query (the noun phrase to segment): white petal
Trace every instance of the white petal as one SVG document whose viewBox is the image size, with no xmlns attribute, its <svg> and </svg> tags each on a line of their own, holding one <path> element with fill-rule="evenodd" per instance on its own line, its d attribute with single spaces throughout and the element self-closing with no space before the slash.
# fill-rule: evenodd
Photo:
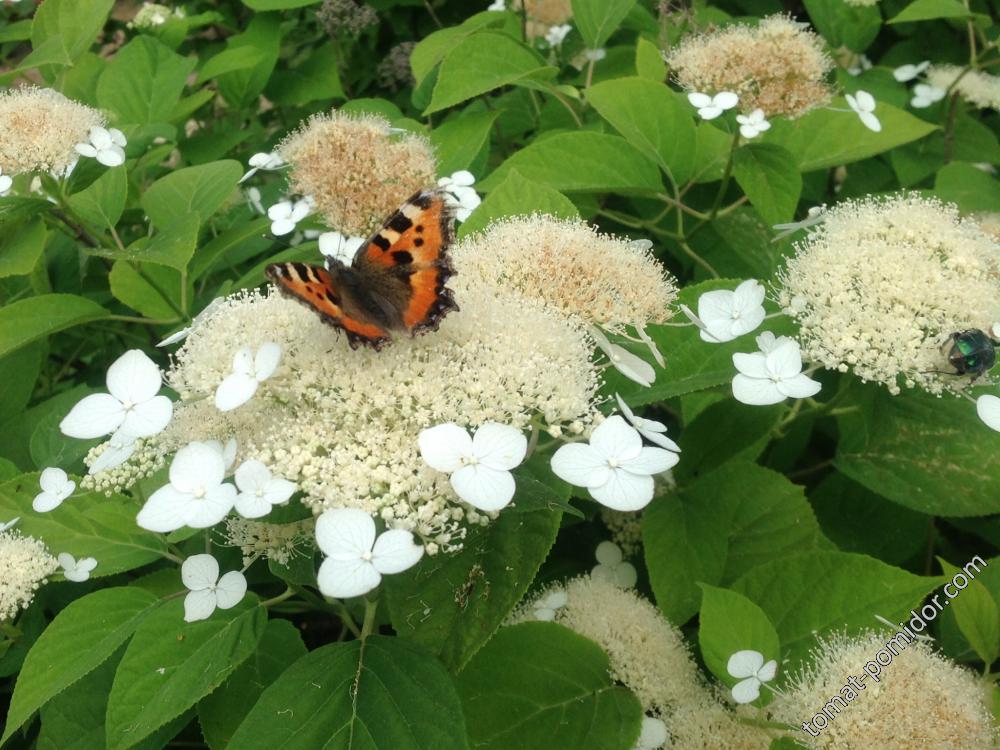
<svg viewBox="0 0 1000 750">
<path fill-rule="evenodd" d="M 599 485 L 607 481 L 609 468 L 606 460 L 587 444 L 577 443 L 571 443 L 561 447 L 555 452 L 550 461 L 551 470 L 561 479 L 573 485 L 581 487 L 590 487 Z"/>
<path fill-rule="evenodd" d="M 116 128 L 112 128 L 108 131 L 113 144 L 120 147 L 125 147 L 127 144 L 127 140 L 125 134 L 120 130 Z"/>
<path fill-rule="evenodd" d="M 742 374 L 738 374 L 733 378 L 732 385 L 733 394 L 737 401 L 749 405 L 772 405 L 785 400 L 786 396 L 779 391 L 775 383 L 769 379 L 748 377 Z"/>
<path fill-rule="evenodd" d="M 264 498 L 271 506 L 286 503 L 297 490 L 297 485 L 289 480 L 278 478 L 274 478 L 264 487 Z"/>
<path fill-rule="evenodd" d="M 645 507 L 652 499 L 654 491 L 654 482 L 651 476 L 635 474 L 627 471 L 619 470 L 610 470 L 608 481 L 601 486 L 589 488 L 590 493 L 595 500 L 612 509 L 622 511 L 634 511 Z"/>
<path fill-rule="evenodd" d="M 598 562 L 604 565 L 615 565 L 623 561 L 623 554 L 621 548 L 613 542 L 609 541 L 603 541 L 596 547 L 595 556 Z"/>
<path fill-rule="evenodd" d="M 241 492 L 253 492 L 259 490 L 263 490 L 272 478 L 272 474 L 269 468 L 263 463 L 253 458 L 242 463 L 236 470 L 234 476 L 235 483 Z"/>
<path fill-rule="evenodd" d="M 193 622 L 208 619 L 216 608 L 217 601 L 215 592 L 207 589 L 206 590 L 194 591 L 189 592 L 184 599 L 185 622 Z"/>
<path fill-rule="evenodd" d="M 455 184 L 461 186 L 472 186 L 475 182 L 475 178 L 473 174 L 467 170 L 461 170 L 451 174 L 451 181 Z"/>
<path fill-rule="evenodd" d="M 990 428 L 1000 432 L 1000 397 L 989 395 L 981 395 L 976 402 L 978 417 Z"/>
<path fill-rule="evenodd" d="M 172 417 L 173 409 L 173 404 L 167 396 L 156 396 L 149 400 L 138 404 L 126 412 L 120 428 L 121 433 L 141 437 L 148 437 L 159 433 L 168 425 Z"/>
<path fill-rule="evenodd" d="M 494 469 L 482 464 L 472 464 L 463 467 L 453 473 L 450 479 L 451 485 L 462 500 L 483 511 L 495 511 L 507 506 L 512 499 L 515 492 L 515 481 L 510 471 Z"/>
<path fill-rule="evenodd" d="M 634 413 L 630 407 L 617 392 L 615 396 L 619 408 L 627 420 L 634 425 L 635 424 Z"/>
<path fill-rule="evenodd" d="M 870 130 L 876 132 L 880 132 L 882 128 L 880 121 L 875 115 L 869 112 L 860 112 L 859 116 L 863 124 Z"/>
<path fill-rule="evenodd" d="M 186 520 L 185 525 L 194 528 L 209 528 L 222 521 L 234 507 L 237 495 L 237 489 L 232 484 L 223 484 L 208 489 L 204 497 L 192 499 L 188 502 Z"/>
<path fill-rule="evenodd" d="M 757 671 L 755 676 L 762 682 L 769 682 L 775 678 L 777 670 L 777 664 L 776 660 L 771 660 L 766 663 Z"/>
<path fill-rule="evenodd" d="M 737 370 L 742 374 L 749 377 L 763 379 L 769 379 L 772 372 L 768 369 L 767 356 L 761 352 L 756 352 L 752 353 L 733 353 L 732 360 Z"/>
<path fill-rule="evenodd" d="M 244 346 L 239 349 L 234 355 L 233 362 L 233 372 L 244 375 L 254 376 L 254 358 L 253 353 L 250 347 Z"/>
<path fill-rule="evenodd" d="M 705 325 L 710 326 L 714 323 L 722 322 L 727 325 L 732 319 L 732 313 L 734 308 L 736 293 L 729 290 L 714 290 L 701 294 L 698 301 L 698 315 Z"/>
<path fill-rule="evenodd" d="M 157 347 L 166 347 L 183 340 L 189 335 L 192 329 L 191 327 L 186 327 L 168 336 L 156 344 Z"/>
<path fill-rule="evenodd" d="M 713 106 L 710 106 L 699 109 L 698 114 L 704 120 L 711 120 L 717 118 L 723 113 L 723 109 Z"/>
<path fill-rule="evenodd" d="M 613 583 L 621 588 L 632 588 L 636 585 L 638 578 L 636 569 L 630 562 L 623 562 L 614 567 L 614 576 Z"/>
<path fill-rule="evenodd" d="M 747 139 L 752 139 L 756 137 L 759 133 L 756 127 L 751 125 L 741 125 L 739 129 L 742 136 Z"/>
<path fill-rule="evenodd" d="M 644 386 L 649 387 L 655 379 L 655 370 L 649 363 L 620 346 L 612 343 L 607 352 L 612 364 L 617 370 L 630 379 Z"/>
<path fill-rule="evenodd" d="M 233 373 L 225 378 L 218 387 L 215 394 L 215 405 L 222 412 L 230 411 L 248 402 L 256 392 L 258 385 L 257 378 L 239 373 Z"/>
<path fill-rule="evenodd" d="M 95 158 L 99 152 L 90 143 L 77 143 L 74 147 L 77 153 L 85 157 Z"/>
<path fill-rule="evenodd" d="M 745 678 L 753 676 L 764 666 L 764 657 L 760 652 L 752 650 L 741 650 L 732 654 L 727 663 L 727 671 L 732 677 L 739 678 Z"/>
<path fill-rule="evenodd" d="M 32 502 L 32 506 L 33 510 L 39 513 L 44 513 L 52 511 L 62 504 L 64 498 L 49 492 L 41 492 L 35 496 Z"/>
<path fill-rule="evenodd" d="M 558 609 L 564 606 L 568 603 L 568 593 L 563 589 L 557 589 L 548 594 L 544 601 L 546 606 L 553 609 Z"/>
<path fill-rule="evenodd" d="M 421 431 L 418 437 L 418 444 L 421 455 L 426 463 L 436 470 L 448 473 L 456 471 L 464 465 L 462 459 L 473 456 L 473 440 L 469 435 L 466 430 L 453 423 L 445 423 Z"/>
<path fill-rule="evenodd" d="M 738 104 L 739 98 L 737 94 L 733 92 L 724 91 L 715 95 L 712 99 L 712 104 L 725 110 L 731 109 Z"/>
<path fill-rule="evenodd" d="M 612 415 L 603 421 L 593 432 L 590 439 L 590 446 L 602 458 L 623 462 L 638 456 L 642 446 L 642 442 L 640 434 L 620 416 Z"/>
<path fill-rule="evenodd" d="M 0 177 L 0 194 L 6 193 L 11 188 L 13 183 L 13 179 L 8 176 L 4 175 Z"/>
<path fill-rule="evenodd" d="M 358 559 L 372 549 L 376 535 L 375 523 L 371 516 L 364 511 L 356 508 L 340 508 L 323 512 L 317 521 L 315 530 L 317 545 L 329 557 L 341 560 Z"/>
<path fill-rule="evenodd" d="M 272 505 L 263 496 L 259 496 L 251 492 L 242 492 L 237 496 L 234 507 L 237 513 L 245 518 L 254 519 L 262 517 L 268 514 L 272 510 Z"/>
<path fill-rule="evenodd" d="M 731 690 L 733 698 L 737 703 L 742 704 L 752 703 L 760 696 L 760 681 L 753 677 L 750 677 L 736 684 Z"/>
<path fill-rule="evenodd" d="M 211 554 L 199 554 L 188 557 L 182 564 L 181 571 L 183 584 L 190 590 L 196 591 L 205 589 L 216 584 L 219 578 L 220 569 L 217 561 Z"/>
<path fill-rule="evenodd" d="M 135 349 L 126 352 L 109 367 L 106 378 L 108 391 L 121 402 L 136 404 L 150 400 L 159 392 L 162 382 L 161 370 L 143 351 Z"/>
<path fill-rule="evenodd" d="M 486 422 L 477 429 L 472 441 L 472 452 L 481 464 L 495 470 L 511 470 L 517 466 L 523 461 L 527 451 L 527 440 L 523 433 L 513 427 L 493 422 Z"/>
<path fill-rule="evenodd" d="M 289 219 L 279 219 L 273 221 L 271 225 L 271 232 L 276 236 L 282 236 L 290 233 L 294 231 L 296 223 Z"/>
<path fill-rule="evenodd" d="M 791 339 L 786 339 L 775 346 L 766 356 L 766 363 L 769 374 L 782 378 L 790 378 L 800 373 L 802 369 L 801 353 L 798 343 Z"/>
<path fill-rule="evenodd" d="M 122 423 L 125 417 L 124 406 L 115 398 L 108 394 L 91 394 L 77 403 L 60 423 L 60 430 L 67 436 L 80 439 L 89 439 L 99 437 L 114 432 Z"/>
<path fill-rule="evenodd" d="M 654 717 L 644 716 L 640 736 L 638 742 L 639 747 L 643 750 L 657 750 L 663 746 L 667 741 L 668 735 L 667 727 L 663 721 Z"/>
<path fill-rule="evenodd" d="M 77 570 L 88 573 L 94 570 L 98 566 L 98 561 L 92 557 L 84 557 L 77 561 Z"/>
<path fill-rule="evenodd" d="M 225 610 L 236 606 L 245 596 L 247 589 L 247 582 L 244 575 L 239 571 L 230 571 L 223 575 L 218 582 L 215 593 L 218 607 Z"/>
<path fill-rule="evenodd" d="M 260 152 L 251 156 L 248 161 L 249 166 L 260 168 L 268 165 L 271 159 L 271 154 L 266 152 Z"/>
<path fill-rule="evenodd" d="M 289 218 L 290 221 L 297 223 L 305 218 L 311 212 L 312 204 L 306 200 L 300 200 L 295 203 Z"/>
<path fill-rule="evenodd" d="M 810 378 L 804 374 L 800 374 L 790 378 L 785 378 L 776 384 L 778 390 L 787 397 L 800 399 L 815 396 L 821 389 L 821 383 Z"/>
<path fill-rule="evenodd" d="M 638 456 L 620 463 L 622 468 L 632 473 L 646 475 L 653 475 L 662 473 L 676 465 L 680 461 L 677 453 L 659 448 L 643 447 Z"/>
<path fill-rule="evenodd" d="M 874 98 L 869 92 L 862 90 L 855 91 L 854 99 L 860 114 L 867 112 L 869 113 L 874 111 L 876 107 L 876 102 Z"/>
<path fill-rule="evenodd" d="M 65 471 L 57 467 L 48 467 L 42 471 L 39 480 L 39 486 L 44 491 L 56 495 L 61 495 L 66 487 L 70 482 Z"/>
<path fill-rule="evenodd" d="M 181 492 L 193 493 L 200 489 L 208 489 L 221 483 L 225 475 L 224 463 L 220 454 L 207 443 L 193 442 L 177 451 L 169 470 L 169 477 L 172 486 Z"/>
<path fill-rule="evenodd" d="M 292 203 L 289 201 L 282 201 L 269 207 L 267 211 L 267 217 L 273 221 L 288 220 L 292 213 Z"/>
<path fill-rule="evenodd" d="M 98 162 L 109 167 L 116 167 L 122 165 L 125 161 L 125 153 L 120 147 L 112 145 L 105 149 L 99 150 L 96 157 Z"/>
<path fill-rule="evenodd" d="M 342 560 L 327 558 L 320 566 L 317 576 L 317 581 L 320 591 L 326 596 L 343 599 L 362 595 L 378 587 L 381 580 L 381 575 L 371 563 L 360 559 Z"/>
<path fill-rule="evenodd" d="M 265 342 L 258 349 L 254 359 L 254 373 L 258 381 L 264 381 L 271 377 L 277 369 L 281 359 L 282 349 L 279 344 L 272 342 Z"/>
<path fill-rule="evenodd" d="M 674 441 L 662 433 L 653 431 L 646 429 L 639 429 L 640 434 L 647 440 L 663 448 L 678 453 L 682 452 L 680 446 Z"/>
<path fill-rule="evenodd" d="M 534 616 L 536 620 L 550 622 L 554 620 L 556 613 L 553 609 L 543 607 L 534 610 Z"/>
<path fill-rule="evenodd" d="M 701 109 L 712 105 L 712 98 L 706 94 L 697 92 L 692 92 L 687 94 L 688 101 L 695 107 Z"/>
<path fill-rule="evenodd" d="M 417 563 L 424 553 L 424 548 L 415 542 L 413 533 L 402 529 L 394 529 L 385 532 L 378 537 L 372 549 L 372 563 L 377 571 L 382 574 L 395 574 L 408 569 Z"/>
<path fill-rule="evenodd" d="M 167 485 L 154 492 L 137 515 L 136 522 L 141 528 L 151 531 L 163 533 L 171 532 L 181 528 L 185 525 L 187 514 L 187 505 L 192 496 L 180 492 L 171 486 Z"/>
<path fill-rule="evenodd" d="M 104 149 L 112 145 L 112 140 L 109 132 L 104 127 L 90 127 L 89 134 L 89 139 L 96 149 Z"/>
<path fill-rule="evenodd" d="M 105 448 L 89 467 L 88 474 L 93 475 L 108 469 L 116 467 L 127 461 L 135 451 L 137 446 L 135 440 L 126 435 L 119 430 L 110 437 Z"/>
</svg>

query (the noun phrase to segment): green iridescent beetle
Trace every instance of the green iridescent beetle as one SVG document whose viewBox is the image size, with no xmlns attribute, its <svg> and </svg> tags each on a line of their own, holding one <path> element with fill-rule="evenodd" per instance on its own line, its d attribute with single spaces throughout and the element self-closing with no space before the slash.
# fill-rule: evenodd
<svg viewBox="0 0 1000 750">
<path fill-rule="evenodd" d="M 955 370 L 955 374 L 962 375 L 972 374 L 975 379 L 992 369 L 996 362 L 996 348 L 998 344 L 983 331 L 978 329 L 969 329 L 951 334 L 951 345 L 948 355 L 948 361 Z"/>
</svg>

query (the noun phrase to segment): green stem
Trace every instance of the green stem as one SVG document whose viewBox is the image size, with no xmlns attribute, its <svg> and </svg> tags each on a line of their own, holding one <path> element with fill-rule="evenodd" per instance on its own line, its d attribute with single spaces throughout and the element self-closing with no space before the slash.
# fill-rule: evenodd
<svg viewBox="0 0 1000 750">
<path fill-rule="evenodd" d="M 280 603 L 290 598 L 295 595 L 295 591 L 289 587 L 283 593 L 279 595 L 261 602 L 260 603 L 260 607 L 268 608 Z"/>
<path fill-rule="evenodd" d="M 374 599 L 366 599 L 365 606 L 365 610 L 363 624 L 360 636 L 362 641 L 366 640 L 368 636 L 372 634 L 375 629 L 376 617 L 378 605 L 378 597 Z"/>
</svg>

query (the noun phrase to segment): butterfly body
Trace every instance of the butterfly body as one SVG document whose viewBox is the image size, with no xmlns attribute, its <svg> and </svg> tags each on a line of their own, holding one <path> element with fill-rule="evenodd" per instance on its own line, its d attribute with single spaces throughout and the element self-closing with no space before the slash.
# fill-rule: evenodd
<svg viewBox="0 0 1000 750">
<path fill-rule="evenodd" d="M 310 306 L 326 322 L 345 331 L 352 349 L 363 343 L 378 349 L 389 341 L 394 330 L 415 334 L 436 329 L 443 315 L 458 308 L 446 283 L 453 273 L 446 251 L 454 239 L 453 212 L 440 191 L 418 192 L 387 219 L 382 226 L 358 251 L 350 265 L 330 259 L 325 267 L 299 263 L 284 263 L 267 266 L 267 275 L 283 292 Z"/>
</svg>

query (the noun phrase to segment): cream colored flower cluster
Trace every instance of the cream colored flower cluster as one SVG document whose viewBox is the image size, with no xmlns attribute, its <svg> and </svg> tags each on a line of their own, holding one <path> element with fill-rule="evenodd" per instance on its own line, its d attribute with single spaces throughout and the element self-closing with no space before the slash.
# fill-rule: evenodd
<svg viewBox="0 0 1000 750">
<path fill-rule="evenodd" d="M 821 38 L 784 15 L 765 17 L 755 26 L 736 24 L 685 38 L 678 47 L 667 54 L 666 59 L 678 83 L 687 90 L 711 94 L 728 91 L 738 94 L 742 111 L 763 110 L 766 116 L 783 115 L 794 118 L 829 102 L 832 93 L 825 79 L 833 65 Z"/>
<path fill-rule="evenodd" d="M 290 166 L 289 183 L 294 192 L 312 197 L 319 213 L 323 215 L 329 227 L 347 236 L 367 236 L 412 194 L 435 183 L 437 165 L 429 140 L 416 134 L 392 134 L 389 121 L 377 116 L 343 114 L 335 111 L 312 117 L 298 130 L 287 136 L 279 145 L 277 151 Z"/>
<path fill-rule="evenodd" d="M 224 538 L 227 545 L 240 548 L 245 566 L 258 556 L 286 565 L 297 554 L 311 554 L 314 548 L 315 522 L 311 519 L 283 524 L 263 522 L 231 516 L 225 520 Z"/>
<path fill-rule="evenodd" d="M 487 231 L 463 239 L 454 250 L 455 259 L 462 272 L 487 285 L 509 289 L 530 298 L 539 299 L 566 314 L 587 322 L 613 329 L 628 325 L 643 326 L 648 323 L 660 323 L 672 317 L 670 307 L 677 295 L 677 286 L 645 244 L 601 234 L 585 223 L 558 219 L 544 215 L 504 219 L 492 224 Z"/>
<path fill-rule="evenodd" d="M 90 128 L 104 126 L 106 121 L 100 112 L 70 99 L 55 90 L 30 87 L 22 87 L 0 92 L 0 166 L 0 170 L 8 175 L 32 171 L 63 173 L 79 158 L 74 148 L 77 143 L 87 142 Z"/>
<path fill-rule="evenodd" d="M 963 67 L 952 65 L 935 65 L 930 68 L 927 73 L 928 82 L 933 86 L 942 90 L 949 90 L 953 84 L 955 89 L 965 100 L 982 109 L 1000 109 L 1000 76 L 992 75 L 983 71 L 973 70 L 965 71 Z"/>
<path fill-rule="evenodd" d="M 0 622 L 13 619 L 21 609 L 27 608 L 39 586 L 45 583 L 48 576 L 59 568 L 58 562 L 41 541 L 29 536 L 24 536 L 15 530 L 0 531 Z"/>
<path fill-rule="evenodd" d="M 779 304 L 800 323 L 800 341 L 807 359 L 843 372 L 851 370 L 863 380 L 883 383 L 893 393 L 900 393 L 901 386 L 922 388 L 932 393 L 961 390 L 969 380 L 947 374 L 950 370 L 945 352 L 952 333 L 972 328 L 987 330 L 1000 318 L 1000 245 L 973 221 L 960 218 L 955 207 L 909 194 L 886 198 L 844 202 L 826 212 L 824 222 L 796 247 L 796 252 L 780 275 Z"/>
<path fill-rule="evenodd" d="M 865 687 L 812 739 L 803 731 L 798 738 L 817 750 L 892 750 L 923 747 L 938 750 L 967 750 L 993 747 L 997 738 L 990 712 L 986 704 L 989 694 L 986 685 L 972 673 L 937 654 L 925 642 L 913 641 L 879 675 L 879 682 L 865 681 Z M 812 719 L 848 682 L 848 678 L 861 676 L 864 666 L 885 643 L 885 635 L 869 632 L 853 637 L 837 636 L 821 641 L 814 653 L 813 664 L 794 677 L 770 706 L 773 718 L 797 726 Z"/>
</svg>

